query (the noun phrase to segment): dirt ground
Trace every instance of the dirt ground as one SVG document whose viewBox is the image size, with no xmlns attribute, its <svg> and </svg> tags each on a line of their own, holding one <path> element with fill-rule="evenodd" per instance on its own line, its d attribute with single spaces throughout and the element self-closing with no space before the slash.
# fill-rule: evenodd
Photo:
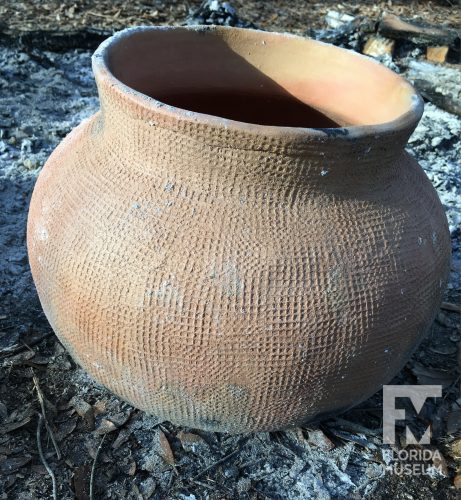
<svg viewBox="0 0 461 500">
<path fill-rule="evenodd" d="M 198 1 L 46 1 L 5 2 L 0 5 L 0 467 L 0 499 L 52 498 L 52 481 L 45 461 L 55 477 L 58 498 L 213 499 L 396 498 L 400 499 L 461 498 L 461 489 L 455 488 L 455 477 L 461 474 L 461 336 L 459 311 L 461 258 L 460 203 L 461 118 L 428 101 L 423 119 L 408 144 L 408 150 L 417 158 L 437 190 L 448 216 L 453 248 L 452 272 L 442 307 L 427 337 L 392 384 L 442 384 L 445 397 L 427 402 L 422 412 L 411 419 L 415 434 L 433 423 L 432 450 L 440 452 L 440 459 L 422 476 L 398 476 L 387 471 L 386 448 L 382 443 L 382 392 L 337 418 L 286 431 L 237 436 L 181 428 L 134 409 L 91 380 L 70 358 L 45 320 L 28 268 L 25 240 L 25 225 L 29 200 L 38 173 L 52 150 L 72 128 L 99 108 L 90 62 L 91 53 L 100 41 L 115 30 L 139 24 L 181 24 L 194 22 Z M 461 8 L 456 1 L 373 2 L 241 1 L 231 2 L 236 11 L 224 10 L 223 19 L 268 30 L 285 31 L 322 38 L 327 11 L 334 10 L 357 16 L 367 16 L 376 23 L 384 11 L 458 28 L 461 22 Z M 424 64 L 424 51 L 414 46 L 395 58 L 381 61 L 411 79 L 415 64 Z M 363 41 L 355 36 L 337 43 L 359 50 Z M 460 72 L 458 65 L 444 65 L 443 71 Z M 399 422 L 398 435 L 403 440 L 404 422 Z M 39 423 L 44 413 L 50 429 Z M 37 441 L 37 429 L 41 429 L 40 446 Z"/>
<path fill-rule="evenodd" d="M 2 30 L 17 35 L 39 29 L 69 31 L 86 28 L 105 30 L 117 30 L 136 25 L 180 24 L 185 21 L 189 13 L 200 6 L 201 0 L 171 0 L 167 2 L 159 0 L 136 0 L 129 2 L 122 0 L 43 1 L 24 1 L 4 0 L 0 9 Z M 305 0 L 237 0 L 230 3 L 238 12 L 240 18 L 266 30 L 277 31 L 303 32 L 311 28 L 320 28 L 324 26 L 324 17 L 330 9 L 354 15 L 365 15 L 376 19 L 383 11 L 411 18 L 415 17 L 429 21 L 459 28 L 461 21 L 461 9 L 456 0 L 436 1 L 394 0 L 380 1 L 366 0 L 362 1 L 342 2 L 327 0 L 321 2 Z"/>
</svg>

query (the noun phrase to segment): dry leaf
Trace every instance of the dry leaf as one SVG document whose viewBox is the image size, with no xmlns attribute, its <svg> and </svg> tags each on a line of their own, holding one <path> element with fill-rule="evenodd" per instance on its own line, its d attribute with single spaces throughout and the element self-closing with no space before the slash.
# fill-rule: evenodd
<svg viewBox="0 0 461 500">
<path fill-rule="evenodd" d="M 115 440 L 112 445 L 112 449 L 116 450 L 123 444 L 128 440 L 131 434 L 131 431 L 126 429 L 122 429 Z"/>
<path fill-rule="evenodd" d="M 17 471 L 18 470 L 29 462 L 31 461 L 31 457 L 22 456 L 22 457 L 7 458 L 1 461 L 0 462 L 0 471 L 1 475 L 7 475 Z"/>
<path fill-rule="evenodd" d="M 455 488 L 460 489 L 461 489 L 461 474 L 458 474 L 454 479 L 454 484 Z"/>
<path fill-rule="evenodd" d="M 97 434 L 102 435 L 115 431 L 117 428 L 114 423 L 107 419 L 103 419 L 98 427 L 95 432 Z"/>
<path fill-rule="evenodd" d="M 333 442 L 319 429 L 314 430 L 310 430 L 308 433 L 308 443 L 319 448 L 324 451 L 328 451 L 332 450 L 335 446 Z"/>
<path fill-rule="evenodd" d="M 450 444 L 450 449 L 452 456 L 456 459 L 461 459 L 461 438 L 457 439 Z"/>
<path fill-rule="evenodd" d="M 128 475 L 133 476 L 136 472 L 136 463 L 134 460 L 130 465 L 127 472 Z"/>
<path fill-rule="evenodd" d="M 175 461 L 175 460 L 171 447 L 167 438 L 164 433 L 160 430 L 159 431 L 159 440 L 161 451 L 161 455 L 165 462 L 169 464 L 170 465 L 174 465 Z"/>
<path fill-rule="evenodd" d="M 88 430 L 93 430 L 95 425 L 94 418 L 94 411 L 92 406 L 88 403 L 82 399 L 77 397 L 73 397 L 71 402 L 77 413 L 81 417 L 82 417 Z"/>
<path fill-rule="evenodd" d="M 202 444 L 206 444 L 202 437 L 196 434 L 184 431 L 180 431 L 177 435 L 177 437 L 180 441 L 182 446 L 185 451 L 196 451 L 196 447 Z"/>
<path fill-rule="evenodd" d="M 89 494 L 88 496 L 90 478 L 91 468 L 90 464 L 85 464 L 74 469 L 73 482 L 75 494 L 77 500 L 89 500 Z"/>
</svg>

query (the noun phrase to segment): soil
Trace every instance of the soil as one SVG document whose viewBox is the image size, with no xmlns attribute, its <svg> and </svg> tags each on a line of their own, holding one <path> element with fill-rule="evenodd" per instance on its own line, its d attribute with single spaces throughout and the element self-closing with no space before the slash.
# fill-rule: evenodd
<svg viewBox="0 0 461 500">
<path fill-rule="evenodd" d="M 461 406 L 461 337 L 459 313 L 461 260 L 460 199 L 461 118 L 427 102 L 424 115 L 407 148 L 416 157 L 435 186 L 448 215 L 453 248 L 452 272 L 442 307 L 428 335 L 404 369 L 393 379 L 396 384 L 443 384 L 445 397 L 428 401 L 419 415 L 413 414 L 412 428 L 420 434 L 431 421 L 433 428 L 432 449 L 440 452 L 442 460 L 424 475 L 398 476 L 386 470 L 386 446 L 382 444 L 382 396 L 381 392 L 345 414 L 307 427 L 278 432 L 236 436 L 180 428 L 134 409 L 95 383 L 75 364 L 54 335 L 41 310 L 29 270 L 25 242 L 25 228 L 29 199 L 38 173 L 52 150 L 71 129 L 98 109 L 97 93 L 91 71 L 90 56 L 95 44 L 113 30 L 136 24 L 183 24 L 189 22 L 201 2 L 97 2 L 90 0 L 70 2 L 6 1 L 0 7 L 0 254 L 0 498 L 30 499 L 52 497 L 52 481 L 39 454 L 37 435 L 40 413 L 46 415 L 52 433 L 42 427 L 41 447 L 45 459 L 56 478 L 58 499 L 89 499 L 91 476 L 95 498 L 230 498 L 407 498 L 459 498 L 460 491 L 454 488 L 454 476 L 461 473 Z M 366 15 L 377 21 L 383 10 L 455 26 L 460 22 L 460 12 L 449 2 L 318 2 L 235 1 L 236 14 L 224 7 L 219 15 L 228 23 L 245 22 L 265 29 L 303 33 L 315 28 L 320 34 L 325 28 L 324 14 L 332 9 L 354 15 Z M 419 51 L 384 62 L 411 79 L 411 61 L 421 59 Z M 397 435 L 403 440 L 405 422 L 399 422 Z M 59 459 L 50 435 L 54 435 L 60 453 Z"/>
</svg>

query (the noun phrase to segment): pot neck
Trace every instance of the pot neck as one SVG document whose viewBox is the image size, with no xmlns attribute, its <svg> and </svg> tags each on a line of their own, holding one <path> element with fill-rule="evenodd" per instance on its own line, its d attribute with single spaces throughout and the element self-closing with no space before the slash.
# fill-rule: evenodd
<svg viewBox="0 0 461 500">
<path fill-rule="evenodd" d="M 421 115 L 422 103 L 416 102 L 414 108 L 398 122 L 388 125 L 361 126 L 325 129 L 261 126 L 186 111 L 167 105 L 133 90 L 116 80 L 103 64 L 98 64 L 97 55 L 93 60 L 101 107 L 97 134 L 109 148 L 114 147 L 128 156 L 131 166 L 148 175 L 174 176 L 197 186 L 219 183 L 219 179 L 229 178 L 251 190 L 276 188 L 279 193 L 281 187 L 298 190 L 303 188 L 311 192 L 333 193 L 337 195 L 355 195 L 375 191 L 395 180 L 398 176 L 399 158 L 403 155 L 405 146 Z"/>
</svg>

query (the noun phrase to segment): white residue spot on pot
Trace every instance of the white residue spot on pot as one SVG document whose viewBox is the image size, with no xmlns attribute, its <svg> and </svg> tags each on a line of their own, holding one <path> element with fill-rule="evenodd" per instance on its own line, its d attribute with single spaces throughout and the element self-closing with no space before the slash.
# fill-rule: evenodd
<svg viewBox="0 0 461 500">
<path fill-rule="evenodd" d="M 404 287 L 403 289 L 402 287 L 400 291 L 401 295 L 404 295 L 405 291 Z"/>
<path fill-rule="evenodd" d="M 320 173 L 321 176 L 325 176 L 328 175 L 329 171 L 326 169 L 322 169 L 322 171 Z"/>
<path fill-rule="evenodd" d="M 150 305 L 155 301 L 165 306 L 171 306 L 177 310 L 181 310 L 183 305 L 183 296 L 179 289 L 174 283 L 174 278 L 162 281 L 156 289 L 149 289 L 145 291 L 145 295 L 143 303 L 143 306 Z"/>
<path fill-rule="evenodd" d="M 216 266 L 211 269 L 210 275 L 209 275 L 211 279 L 217 279 L 226 295 L 229 297 L 239 296 L 243 289 L 243 282 L 240 276 L 237 268 L 235 264 L 231 262 L 225 262 L 220 266 Z"/>
<path fill-rule="evenodd" d="M 232 264 L 226 264 L 223 275 L 223 286 L 228 296 L 235 296 L 239 295 L 241 291 L 243 286 L 241 278 L 239 277 L 237 268 Z"/>
<path fill-rule="evenodd" d="M 423 241 L 424 241 L 422 237 L 418 237 L 418 245 L 421 245 L 419 246 L 423 245 Z"/>
<path fill-rule="evenodd" d="M 45 241 L 47 240 L 49 235 L 47 229 L 43 226 L 40 224 L 39 224 L 36 229 L 36 233 L 37 239 L 41 241 Z"/>
<path fill-rule="evenodd" d="M 435 246 L 437 243 L 437 233 L 434 231 L 432 234 L 432 244 Z"/>
</svg>

